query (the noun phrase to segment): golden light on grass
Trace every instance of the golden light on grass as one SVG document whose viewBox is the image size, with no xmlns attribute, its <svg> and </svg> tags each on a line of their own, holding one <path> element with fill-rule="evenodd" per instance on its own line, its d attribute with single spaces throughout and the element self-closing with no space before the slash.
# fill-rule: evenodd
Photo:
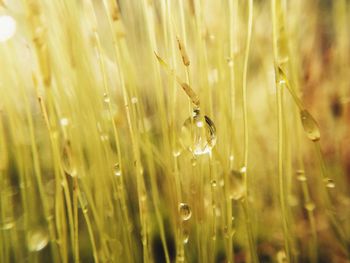
<svg viewBox="0 0 350 263">
<path fill-rule="evenodd" d="M 350 110 L 349 71 L 350 67 L 349 2 L 344 0 L 273 0 L 269 1 L 141 0 L 7 0 L 0 2 L 0 263 L 23 262 L 109 262 L 231 262 L 348 262 L 350 243 Z"/>
</svg>

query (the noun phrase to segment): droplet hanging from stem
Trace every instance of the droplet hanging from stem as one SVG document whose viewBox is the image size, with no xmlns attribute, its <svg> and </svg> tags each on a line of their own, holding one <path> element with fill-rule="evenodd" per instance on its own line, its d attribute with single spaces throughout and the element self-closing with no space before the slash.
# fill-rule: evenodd
<svg viewBox="0 0 350 263">
<path fill-rule="evenodd" d="M 202 116 L 199 109 L 197 108 L 193 110 L 193 116 L 186 119 L 182 127 L 181 132 L 181 141 L 184 147 L 190 151 L 195 155 L 200 155 L 210 153 L 212 149 L 216 143 L 216 128 L 214 124 L 211 119 L 207 116 Z"/>
</svg>

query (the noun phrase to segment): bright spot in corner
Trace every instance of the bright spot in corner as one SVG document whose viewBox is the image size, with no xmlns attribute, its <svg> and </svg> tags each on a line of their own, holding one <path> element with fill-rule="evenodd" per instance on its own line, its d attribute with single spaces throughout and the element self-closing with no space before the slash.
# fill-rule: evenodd
<svg viewBox="0 0 350 263">
<path fill-rule="evenodd" d="M 4 42 L 8 40 L 15 34 L 16 28 L 16 22 L 11 16 L 5 15 L 4 16 L 0 16 L 0 42 Z"/>
</svg>

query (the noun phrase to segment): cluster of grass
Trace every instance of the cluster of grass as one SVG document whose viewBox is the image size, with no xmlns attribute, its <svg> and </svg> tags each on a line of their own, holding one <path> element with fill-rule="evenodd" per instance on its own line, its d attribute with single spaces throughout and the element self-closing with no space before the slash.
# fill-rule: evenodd
<svg viewBox="0 0 350 263">
<path fill-rule="evenodd" d="M 350 2 L 345 0 L 273 0 L 269 1 L 133 0 L 1 0 L 0 16 L 12 17 L 17 24 L 13 37 L 2 37 L 0 44 L 0 263 L 16 262 L 202 262 L 349 262 L 350 236 L 350 130 L 349 107 L 350 33 Z M 0 35 L 8 31 L 0 22 Z"/>
</svg>

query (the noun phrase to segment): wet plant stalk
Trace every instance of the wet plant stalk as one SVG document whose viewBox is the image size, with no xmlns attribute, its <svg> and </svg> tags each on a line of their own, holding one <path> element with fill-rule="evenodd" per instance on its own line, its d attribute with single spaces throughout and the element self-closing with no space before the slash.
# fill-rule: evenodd
<svg viewBox="0 0 350 263">
<path fill-rule="evenodd" d="M 287 257 L 288 262 L 294 262 L 291 244 L 292 237 L 290 231 L 290 222 L 289 217 L 290 213 L 288 209 L 286 180 L 285 175 L 285 146 L 284 140 L 285 128 L 284 101 L 283 92 L 286 86 L 285 80 L 282 76 L 280 70 L 283 64 L 289 60 L 288 51 L 288 44 L 286 38 L 286 36 L 284 16 L 280 0 L 272 0 L 271 2 L 273 29 L 273 44 L 275 65 L 276 85 L 276 93 L 277 105 L 278 121 L 277 119 L 278 127 L 278 176 L 279 198 L 280 207 L 282 215 L 282 222 L 284 237 L 285 252 Z"/>
<path fill-rule="evenodd" d="M 282 222 L 283 226 L 284 238 L 286 253 L 289 262 L 292 262 L 291 257 L 291 251 L 289 239 L 289 235 L 288 214 L 286 204 L 287 206 L 287 201 L 285 193 L 286 187 L 285 188 L 284 169 L 284 137 L 283 139 L 284 131 L 284 123 L 283 94 L 283 86 L 276 83 L 277 93 L 277 97 L 278 119 L 278 175 L 279 195 L 279 199 L 282 215 Z"/>
<path fill-rule="evenodd" d="M 258 259 L 256 246 L 255 244 L 255 240 L 253 236 L 252 225 L 251 217 L 249 213 L 250 210 L 249 205 L 249 195 L 250 187 L 248 183 L 248 162 L 249 140 L 248 121 L 247 98 L 247 81 L 248 65 L 250 48 L 252 31 L 253 21 L 253 0 L 248 0 L 248 15 L 247 34 L 245 51 L 244 58 L 243 73 L 242 94 L 243 112 L 244 134 L 244 151 L 243 149 L 244 157 L 243 166 L 245 170 L 244 175 L 244 185 L 246 193 L 243 201 L 245 221 L 247 232 L 249 248 L 251 257 L 251 261 L 255 263 L 259 261 Z"/>
</svg>

